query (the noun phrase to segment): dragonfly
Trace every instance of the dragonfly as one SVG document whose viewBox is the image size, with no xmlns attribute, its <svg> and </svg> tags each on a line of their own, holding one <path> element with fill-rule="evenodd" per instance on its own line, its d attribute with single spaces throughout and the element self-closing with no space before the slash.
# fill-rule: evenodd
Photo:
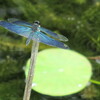
<svg viewBox="0 0 100 100">
<path fill-rule="evenodd" d="M 0 26 L 5 27 L 3 28 L 7 29 L 12 32 L 27 38 L 26 43 L 27 46 L 30 42 L 32 40 L 38 41 L 47 45 L 48 45 L 60 48 L 67 49 L 69 48 L 67 45 L 62 42 L 59 41 L 68 41 L 68 37 L 67 39 L 65 36 L 58 34 L 55 33 L 50 30 L 40 26 L 40 22 L 38 21 L 34 21 L 34 23 L 30 23 L 14 18 L 10 18 L 6 21 L 1 21 L 0 19 Z"/>
</svg>

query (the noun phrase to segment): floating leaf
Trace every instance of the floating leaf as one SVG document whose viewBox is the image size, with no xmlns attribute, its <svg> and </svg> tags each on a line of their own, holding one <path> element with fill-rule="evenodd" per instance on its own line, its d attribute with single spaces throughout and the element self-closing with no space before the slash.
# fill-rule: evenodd
<svg viewBox="0 0 100 100">
<path fill-rule="evenodd" d="M 82 55 L 76 52 L 71 50 L 55 49 L 46 49 L 48 50 L 44 50 L 40 52 L 39 53 L 37 59 L 35 71 L 35 77 L 34 75 L 33 85 L 32 89 L 33 89 L 38 92 L 44 94 L 54 96 L 63 96 L 68 95 L 79 92 L 81 90 L 85 87 L 90 79 L 92 73 L 91 69 L 91 65 L 89 61 Z M 28 60 L 25 71 L 26 76 L 27 76 L 29 67 L 30 61 Z"/>
</svg>

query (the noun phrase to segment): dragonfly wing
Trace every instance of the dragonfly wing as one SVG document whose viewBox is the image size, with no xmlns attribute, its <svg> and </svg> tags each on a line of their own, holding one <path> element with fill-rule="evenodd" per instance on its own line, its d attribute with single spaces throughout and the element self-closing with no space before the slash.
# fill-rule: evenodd
<svg viewBox="0 0 100 100">
<path fill-rule="evenodd" d="M 39 39 L 39 42 L 41 42 L 48 45 L 57 47 L 61 48 L 68 49 L 68 46 L 63 43 L 53 39 L 47 36 L 41 32 L 38 31 L 36 32 L 35 33 Z M 33 38 L 34 40 L 34 37 Z"/>
<path fill-rule="evenodd" d="M 0 26 L 1 26 L 7 29 L 12 32 L 17 33 L 17 34 L 25 37 L 29 37 L 29 35 L 32 31 L 32 29 L 31 28 L 22 26 L 16 25 L 15 24 L 4 21 L 0 21 Z"/>
<path fill-rule="evenodd" d="M 52 36 L 53 37 L 62 41 L 68 41 L 68 40 L 65 36 L 58 34 L 55 33 L 45 28 L 41 27 L 39 27 L 39 30 Z"/>
<path fill-rule="evenodd" d="M 11 22 L 19 21 L 19 19 L 15 18 L 8 18 L 8 21 Z"/>
<path fill-rule="evenodd" d="M 15 18 L 10 18 L 7 20 L 11 23 L 16 24 L 21 26 L 32 27 L 33 24 L 23 21 L 20 20 Z"/>
</svg>

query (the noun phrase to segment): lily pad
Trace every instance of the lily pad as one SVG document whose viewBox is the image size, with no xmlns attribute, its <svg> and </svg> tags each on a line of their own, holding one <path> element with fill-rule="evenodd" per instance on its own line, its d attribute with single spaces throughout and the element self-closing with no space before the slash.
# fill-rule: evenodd
<svg viewBox="0 0 100 100">
<path fill-rule="evenodd" d="M 33 89 L 38 92 L 44 94 L 52 96 L 63 96 L 68 95 L 79 92 L 81 90 L 86 86 L 91 77 L 92 73 L 91 65 L 87 58 L 80 54 L 76 52 L 71 50 L 55 49 L 46 49 L 48 50 L 44 50 L 38 53 L 37 62 L 36 60 L 35 74 L 33 82 L 32 89 Z M 29 68 L 30 61 L 28 59 L 27 65 L 26 63 L 25 75 L 27 76 Z"/>
</svg>

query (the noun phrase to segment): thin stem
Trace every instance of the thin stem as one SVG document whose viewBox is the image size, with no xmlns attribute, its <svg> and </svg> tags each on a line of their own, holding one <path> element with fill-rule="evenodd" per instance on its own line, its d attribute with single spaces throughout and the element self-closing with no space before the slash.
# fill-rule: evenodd
<svg viewBox="0 0 100 100">
<path fill-rule="evenodd" d="M 97 57 L 89 57 L 87 58 L 92 59 L 96 60 L 96 59 L 100 60 L 100 56 L 95 56 Z"/>
<path fill-rule="evenodd" d="M 26 82 L 26 84 L 24 94 L 23 100 L 30 100 L 31 91 L 33 79 L 34 75 L 34 71 L 35 67 L 36 59 L 38 51 L 39 43 L 38 41 L 34 41 L 32 46 L 31 57 L 30 62 L 30 66 L 27 79 Z"/>
</svg>

